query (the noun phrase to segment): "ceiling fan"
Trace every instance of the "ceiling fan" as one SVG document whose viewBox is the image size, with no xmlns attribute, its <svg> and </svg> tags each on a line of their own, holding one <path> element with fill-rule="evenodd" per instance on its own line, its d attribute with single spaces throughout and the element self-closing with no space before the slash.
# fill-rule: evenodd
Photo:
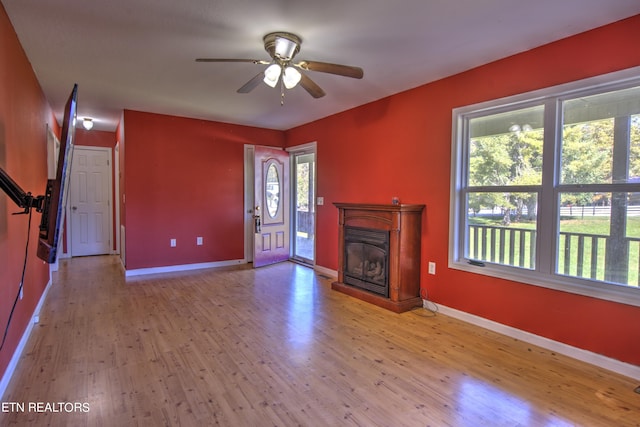
<svg viewBox="0 0 640 427">
<path fill-rule="evenodd" d="M 306 75 L 300 71 L 313 71 L 327 73 L 359 79 L 363 78 L 363 70 L 359 67 L 323 62 L 304 60 L 293 62 L 294 58 L 299 51 L 302 40 L 299 36 L 286 32 L 273 32 L 263 36 L 264 47 L 271 57 L 272 60 L 217 58 L 197 58 L 195 62 L 250 62 L 256 64 L 269 66 L 259 73 L 236 91 L 240 93 L 248 93 L 259 85 L 261 81 L 274 88 L 280 81 L 282 100 L 284 96 L 284 88 L 291 89 L 300 84 L 313 98 L 322 98 L 325 94 L 324 90 Z"/>
</svg>

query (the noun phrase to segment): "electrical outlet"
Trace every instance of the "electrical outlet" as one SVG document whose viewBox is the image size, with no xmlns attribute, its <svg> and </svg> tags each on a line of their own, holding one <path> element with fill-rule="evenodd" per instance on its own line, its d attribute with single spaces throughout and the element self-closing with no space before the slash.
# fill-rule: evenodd
<svg viewBox="0 0 640 427">
<path fill-rule="evenodd" d="M 428 265 L 428 273 L 432 275 L 435 275 L 436 273 L 436 263 L 434 262 L 429 262 Z"/>
<path fill-rule="evenodd" d="M 203 237 L 197 237 L 196 242 L 197 245 L 203 245 Z"/>
<path fill-rule="evenodd" d="M 175 247 L 177 246 L 177 242 L 175 238 L 171 238 L 173 239 L 170 239 L 170 247 Z"/>
<path fill-rule="evenodd" d="M 320 206 L 324 205 L 324 197 L 317 197 L 316 205 Z"/>
</svg>

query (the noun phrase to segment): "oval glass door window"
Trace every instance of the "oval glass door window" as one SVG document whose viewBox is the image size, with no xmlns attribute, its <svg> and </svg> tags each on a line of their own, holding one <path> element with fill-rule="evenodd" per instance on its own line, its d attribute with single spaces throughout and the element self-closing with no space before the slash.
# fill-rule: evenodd
<svg viewBox="0 0 640 427">
<path fill-rule="evenodd" d="M 274 163 L 271 163 L 267 170 L 267 175 L 265 183 L 265 192 L 267 211 L 270 217 L 274 218 L 278 211 L 280 204 L 280 188 L 281 186 L 278 171 Z"/>
</svg>

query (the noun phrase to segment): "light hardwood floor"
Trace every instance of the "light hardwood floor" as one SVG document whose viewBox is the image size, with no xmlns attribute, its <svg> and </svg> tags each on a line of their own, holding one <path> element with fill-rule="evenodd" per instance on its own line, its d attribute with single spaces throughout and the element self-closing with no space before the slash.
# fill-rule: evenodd
<svg viewBox="0 0 640 427">
<path fill-rule="evenodd" d="M 254 270 L 246 266 L 156 275 L 125 280 L 116 256 L 79 258 L 63 261 L 13 378 L 2 401 L 25 404 L 25 410 L 0 413 L 0 425 L 73 426 L 202 426 L 339 426 L 615 426 L 640 425 L 640 394 L 635 393 L 636 381 L 439 314 L 420 309 L 399 315 L 331 290 L 329 280 L 300 265 L 285 263 Z M 63 412 L 29 412 L 29 404 L 68 403 L 35 409 L 57 409 Z M 70 403 L 84 404 L 79 411 L 67 413 Z"/>
</svg>

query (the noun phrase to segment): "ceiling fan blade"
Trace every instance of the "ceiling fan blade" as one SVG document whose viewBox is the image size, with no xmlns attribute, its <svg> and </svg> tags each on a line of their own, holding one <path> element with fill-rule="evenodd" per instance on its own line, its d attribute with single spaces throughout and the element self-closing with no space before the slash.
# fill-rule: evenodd
<svg viewBox="0 0 640 427">
<path fill-rule="evenodd" d="M 260 71 L 262 72 L 259 73 L 247 82 L 247 83 L 237 90 L 238 93 L 248 93 L 258 86 L 263 80 L 264 78 L 264 72 Z"/>
<path fill-rule="evenodd" d="M 302 60 L 294 65 L 308 71 L 314 71 L 334 74 L 353 78 L 360 79 L 363 77 L 363 70 L 359 67 L 337 64 L 323 62 Z"/>
<path fill-rule="evenodd" d="M 271 63 L 268 61 L 252 59 L 244 59 L 222 58 L 196 58 L 195 61 L 198 62 L 249 62 L 251 63 L 265 65 Z"/>
<path fill-rule="evenodd" d="M 320 98 L 326 95 L 323 89 L 307 76 L 303 73 L 301 73 L 301 77 L 300 84 L 312 97 L 316 98 Z"/>
</svg>

